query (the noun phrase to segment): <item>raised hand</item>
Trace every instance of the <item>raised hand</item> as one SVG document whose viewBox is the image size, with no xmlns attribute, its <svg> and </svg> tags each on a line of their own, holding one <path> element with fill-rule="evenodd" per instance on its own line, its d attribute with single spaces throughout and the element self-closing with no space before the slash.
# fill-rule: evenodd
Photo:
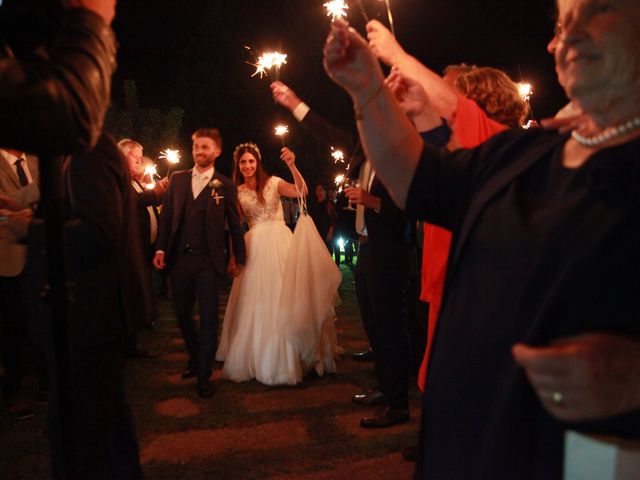
<svg viewBox="0 0 640 480">
<path fill-rule="evenodd" d="M 377 58 L 388 66 L 391 66 L 397 63 L 399 57 L 406 54 L 391 32 L 381 23 L 377 20 L 371 20 L 366 26 L 368 40 L 370 48 Z"/>
<path fill-rule="evenodd" d="M 286 108 L 290 111 L 293 112 L 297 106 L 301 103 L 301 101 L 294 91 L 281 81 L 274 81 L 270 86 L 270 87 L 274 101 L 279 104 Z"/>
<path fill-rule="evenodd" d="M 370 94 L 369 90 L 376 91 L 379 86 L 378 79 L 382 81 L 382 73 L 379 63 L 368 47 L 367 43 L 358 33 L 342 20 L 335 20 L 332 24 L 323 50 L 324 54 L 323 64 L 326 72 L 332 80 L 342 87 L 354 98 L 361 94 Z"/>
<path fill-rule="evenodd" d="M 280 158 L 286 163 L 289 168 L 292 168 L 295 164 L 295 155 L 293 151 L 286 147 L 282 147 L 281 151 L 281 155 Z"/>
</svg>

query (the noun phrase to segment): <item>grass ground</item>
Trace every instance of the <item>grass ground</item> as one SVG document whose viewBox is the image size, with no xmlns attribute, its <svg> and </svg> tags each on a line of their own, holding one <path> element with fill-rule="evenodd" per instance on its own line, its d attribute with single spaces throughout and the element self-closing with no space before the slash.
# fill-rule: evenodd
<svg viewBox="0 0 640 480">
<path fill-rule="evenodd" d="M 412 391 L 412 416 L 409 423 L 382 430 L 367 430 L 359 427 L 359 419 L 373 410 L 350 403 L 351 396 L 372 386 L 374 382 L 372 364 L 353 361 L 350 354 L 367 346 L 355 302 L 352 270 L 342 265 L 343 280 L 340 290 L 342 303 L 337 310 L 338 342 L 347 352 L 337 363 L 338 373 L 293 387 L 268 387 L 255 382 L 236 383 L 220 380 L 220 364 L 215 369 L 217 392 L 213 398 L 204 401 L 196 395 L 194 380 L 181 380 L 180 375 L 187 361 L 170 303 L 160 299 L 158 324 L 155 331 L 141 333 L 140 346 L 159 355 L 156 359 L 132 361 L 127 368 L 127 390 L 133 409 L 139 441 L 141 461 L 147 478 L 151 480 L 280 479 L 346 480 L 411 479 L 413 464 L 403 461 L 400 451 L 416 442 L 419 412 L 417 392 Z M 0 477 L 4 480 L 49 479 L 46 433 L 46 407 L 42 406 L 33 419 L 18 422 L 4 415 L 0 416 Z"/>
</svg>

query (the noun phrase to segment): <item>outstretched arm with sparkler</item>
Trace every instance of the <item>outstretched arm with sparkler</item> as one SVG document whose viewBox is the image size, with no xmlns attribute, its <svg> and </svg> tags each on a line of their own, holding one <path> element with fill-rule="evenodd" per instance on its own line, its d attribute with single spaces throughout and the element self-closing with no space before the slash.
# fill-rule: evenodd
<svg viewBox="0 0 640 480">
<path fill-rule="evenodd" d="M 283 147 L 281 150 L 281 158 L 286 164 L 291 172 L 295 185 L 285 181 L 281 181 L 278 185 L 278 193 L 282 196 L 293 198 L 299 197 L 299 192 L 304 196 L 306 196 L 308 192 L 306 183 L 295 164 L 295 154 L 288 147 Z"/>
<path fill-rule="evenodd" d="M 423 146 L 423 142 L 416 130 L 384 84 L 384 78 L 379 64 L 364 39 L 344 22 L 336 20 L 332 26 L 324 48 L 324 66 L 329 76 L 349 93 L 353 100 L 358 128 L 366 155 L 372 164 L 398 206 L 404 207 L 409 189 Z"/>
<path fill-rule="evenodd" d="M 388 29 L 377 20 L 371 20 L 366 27 L 370 47 L 379 60 L 389 66 L 396 66 L 403 75 L 416 79 L 427 91 L 433 107 L 439 116 L 445 118 L 450 125 L 456 112 L 458 97 L 454 88 L 439 75 L 428 68 L 414 57 L 407 53 Z"/>
</svg>

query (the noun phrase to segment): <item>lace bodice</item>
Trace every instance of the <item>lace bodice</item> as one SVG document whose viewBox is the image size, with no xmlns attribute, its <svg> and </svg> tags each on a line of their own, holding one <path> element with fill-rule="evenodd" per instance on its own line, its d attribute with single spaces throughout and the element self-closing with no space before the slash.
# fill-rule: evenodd
<svg viewBox="0 0 640 480">
<path fill-rule="evenodd" d="M 238 186 L 238 201 L 247 220 L 250 228 L 259 223 L 267 221 L 279 220 L 284 221 L 283 211 L 278 190 L 278 184 L 282 179 L 275 176 L 270 177 L 265 186 L 263 192 L 265 203 L 261 204 L 258 199 L 255 191 L 251 190 L 244 185 Z"/>
</svg>

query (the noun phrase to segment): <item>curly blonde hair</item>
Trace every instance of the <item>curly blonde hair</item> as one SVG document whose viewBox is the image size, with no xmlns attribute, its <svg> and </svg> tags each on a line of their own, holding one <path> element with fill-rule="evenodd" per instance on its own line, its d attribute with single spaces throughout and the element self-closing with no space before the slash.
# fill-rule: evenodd
<svg viewBox="0 0 640 480">
<path fill-rule="evenodd" d="M 455 80 L 455 87 L 462 95 L 475 101 L 487 114 L 490 118 L 498 122 L 511 127 L 521 127 L 529 111 L 529 107 L 520 95 L 517 84 L 512 81 L 509 76 L 500 70 L 489 67 L 478 67 L 462 74 Z"/>
<path fill-rule="evenodd" d="M 252 142 L 245 142 L 247 143 L 242 143 L 235 147 L 233 154 L 234 166 L 232 178 L 237 185 L 240 185 L 244 183 L 244 178 L 240 171 L 239 165 L 239 161 L 243 154 L 250 153 L 256 160 L 257 165 L 256 172 L 256 191 L 258 199 L 261 204 L 266 203 L 263 194 L 264 187 L 270 177 L 265 173 L 262 167 L 260 150 L 256 144 Z"/>
</svg>

